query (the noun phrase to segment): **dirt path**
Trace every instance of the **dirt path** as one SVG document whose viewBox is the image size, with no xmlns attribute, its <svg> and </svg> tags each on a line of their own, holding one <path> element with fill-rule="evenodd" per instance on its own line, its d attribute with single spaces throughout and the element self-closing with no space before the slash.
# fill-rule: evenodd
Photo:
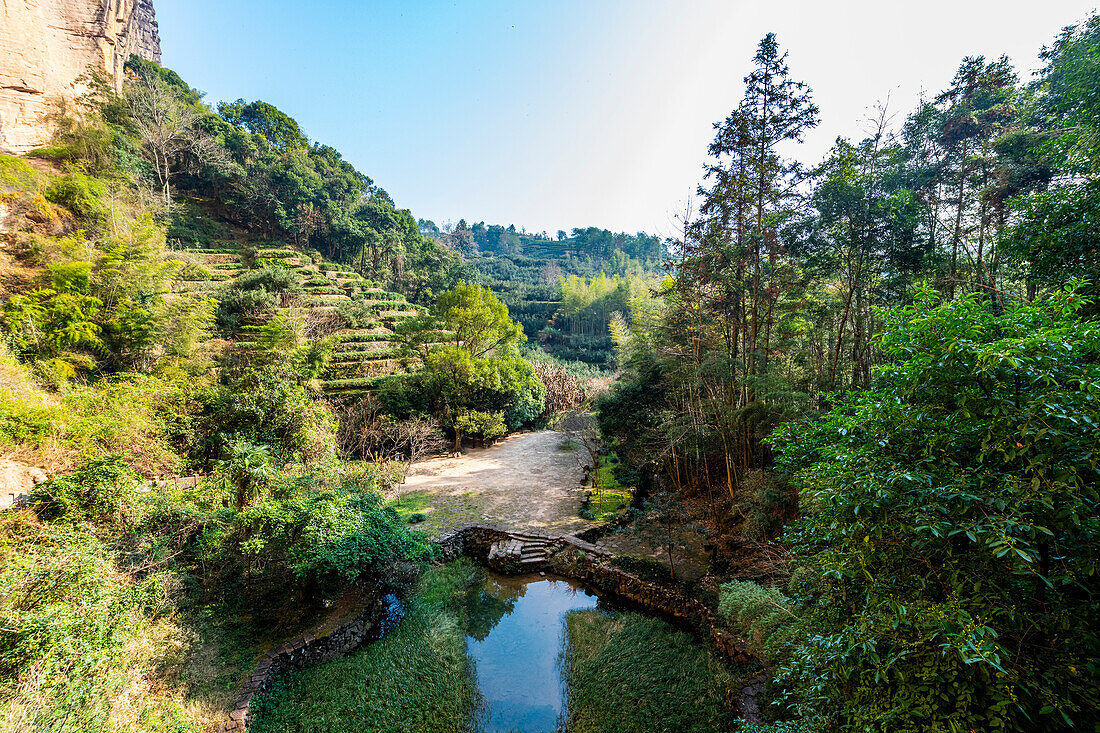
<svg viewBox="0 0 1100 733">
<path fill-rule="evenodd" d="M 438 458 L 414 464 L 405 484 L 399 488 L 395 508 L 406 516 L 415 512 L 425 514 L 424 530 L 436 535 L 463 524 L 482 522 L 511 530 L 537 530 L 548 533 L 572 533 L 595 525 L 577 515 L 583 499 L 581 456 L 576 450 L 562 450 L 562 436 L 553 430 L 513 435 L 486 449 L 471 449 L 459 458 Z"/>
</svg>

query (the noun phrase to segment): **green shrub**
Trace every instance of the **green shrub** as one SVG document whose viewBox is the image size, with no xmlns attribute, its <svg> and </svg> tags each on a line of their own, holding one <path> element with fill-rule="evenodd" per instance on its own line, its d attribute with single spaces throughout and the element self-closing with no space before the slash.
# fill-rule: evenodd
<svg viewBox="0 0 1100 733">
<path fill-rule="evenodd" d="M 287 296 L 300 292 L 299 280 L 293 271 L 277 267 L 265 267 L 260 269 L 247 271 L 233 282 L 223 286 L 217 295 L 218 305 L 215 314 L 215 322 L 222 333 L 229 335 L 237 332 L 250 320 L 265 320 L 276 313 L 277 309 Z"/>
<path fill-rule="evenodd" d="M 7 730 L 72 731 L 111 731 L 110 718 L 121 693 L 135 674 L 139 679 L 146 661 L 139 640 L 148 633 L 149 623 L 143 609 L 156 606 L 159 594 L 156 576 L 141 582 L 119 574 L 104 544 L 80 524 L 40 525 L 29 512 L 5 512 L 0 515 L 0 689 L 0 728 Z"/>
<path fill-rule="evenodd" d="M 789 424 L 776 433 L 783 468 L 794 473 L 807 511 L 789 536 L 800 573 L 821 582 L 797 593 L 798 611 L 807 633 L 781 672 L 797 690 L 806 716 L 820 715 L 840 730 L 937 731 L 948 723 L 960 730 L 1055 731 L 1092 729 L 1100 720 L 1095 702 L 1100 696 L 1100 592 L 1096 570 L 1100 533 L 1100 473 L 1097 466 L 1097 426 L 1100 420 L 1100 328 L 1075 316 L 1085 300 L 1071 289 L 1046 300 L 992 308 L 983 293 L 946 301 L 924 288 L 911 305 L 882 314 L 881 362 L 875 389 L 842 397 L 834 408 L 810 424 Z"/>
<path fill-rule="evenodd" d="M 134 501 L 140 477 L 117 455 L 110 455 L 88 461 L 71 474 L 55 477 L 37 487 L 30 495 L 29 502 L 41 518 L 48 520 L 64 519 L 72 522 L 87 521 L 107 523 L 120 519 L 126 507 Z"/>
<path fill-rule="evenodd" d="M 241 546 L 242 560 L 248 568 L 254 595 L 285 593 L 289 587 L 299 589 L 307 603 L 319 597 L 336 593 L 361 576 L 376 572 L 387 562 L 394 559 L 425 559 L 432 556 L 432 548 L 417 535 L 411 534 L 395 512 L 383 506 L 381 496 L 368 483 L 345 481 L 330 487 L 316 477 L 307 475 L 293 480 L 293 491 L 285 498 L 271 498 L 245 509 L 234 520 L 232 532 L 245 539 Z M 286 493 L 286 485 L 274 492 Z"/>
<path fill-rule="evenodd" d="M 724 621 L 732 626 L 745 639 L 756 654 L 771 661 L 777 661 L 785 658 L 790 646 L 791 637 L 794 631 L 790 626 L 797 623 L 793 602 L 776 588 L 766 588 L 749 581 L 732 581 L 721 586 L 718 614 Z"/>
<path fill-rule="evenodd" d="M 353 300 L 354 301 L 341 301 L 336 304 L 336 314 L 341 320 L 345 328 L 356 329 L 366 329 L 379 326 L 377 311 L 366 302 Z"/>
<path fill-rule="evenodd" d="M 78 170 L 55 178 L 44 192 L 47 200 L 66 208 L 80 221 L 94 229 L 101 229 L 106 225 L 110 213 L 104 202 L 106 195 L 106 188 L 103 181 L 93 178 Z"/>
<path fill-rule="evenodd" d="M 293 359 L 278 363 L 256 368 L 247 368 L 220 384 L 201 389 L 194 395 L 199 405 L 194 417 L 192 450 L 206 462 L 219 457 L 230 444 L 243 441 L 269 446 L 279 462 L 298 460 L 315 461 L 333 453 L 334 420 L 324 403 L 313 399 L 302 385 L 303 377 Z"/>
<path fill-rule="evenodd" d="M 455 419 L 455 427 L 464 434 L 483 439 L 492 439 L 504 435 L 507 431 L 504 421 L 504 414 L 500 412 L 488 412 L 473 410 L 465 410 Z"/>
<path fill-rule="evenodd" d="M 763 541 L 773 537 L 797 515 L 798 505 L 796 492 L 790 484 L 779 479 L 773 472 L 757 470 L 753 470 L 746 473 L 738 489 L 736 513 L 745 518 L 740 532 L 747 539 L 754 541 Z"/>
</svg>

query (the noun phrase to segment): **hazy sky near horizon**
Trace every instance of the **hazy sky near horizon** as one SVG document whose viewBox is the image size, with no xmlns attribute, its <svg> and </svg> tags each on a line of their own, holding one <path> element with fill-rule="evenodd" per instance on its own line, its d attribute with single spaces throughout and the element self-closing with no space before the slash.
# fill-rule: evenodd
<svg viewBox="0 0 1100 733">
<path fill-rule="evenodd" d="M 310 139 L 333 146 L 416 216 L 441 223 L 464 218 L 551 232 L 585 226 L 672 235 L 679 212 L 699 181 L 714 122 L 724 118 L 739 100 L 757 43 L 768 32 L 776 32 L 794 78 L 808 82 L 821 110 L 821 124 L 790 154 L 810 164 L 821 159 L 837 136 L 859 137 L 876 103 L 887 98 L 899 124 L 924 91 L 933 95 L 947 85 L 964 55 L 1009 56 L 1024 79 L 1039 66 L 1037 54 L 1063 27 L 1086 17 L 1099 0 L 927 0 L 916 2 L 861 0 L 744 2 L 740 0 L 684 0 L 424 1 L 155 0 L 165 64 L 207 95 L 207 101 L 263 99 L 294 117 Z"/>
</svg>

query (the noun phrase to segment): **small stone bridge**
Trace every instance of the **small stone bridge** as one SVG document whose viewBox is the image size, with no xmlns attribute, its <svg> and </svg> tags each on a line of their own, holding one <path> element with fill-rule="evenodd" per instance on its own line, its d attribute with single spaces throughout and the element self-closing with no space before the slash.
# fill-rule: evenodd
<svg viewBox="0 0 1100 733">
<path fill-rule="evenodd" d="M 435 543 L 441 548 L 444 560 L 450 560 L 463 555 L 473 557 L 484 562 L 491 568 L 508 573 L 538 572 L 544 570 L 555 553 L 570 548 L 576 549 L 593 558 L 606 559 L 612 554 L 603 548 L 572 535 L 544 535 L 535 533 L 505 530 L 479 525 L 468 525 L 456 529 L 438 538 Z"/>
</svg>

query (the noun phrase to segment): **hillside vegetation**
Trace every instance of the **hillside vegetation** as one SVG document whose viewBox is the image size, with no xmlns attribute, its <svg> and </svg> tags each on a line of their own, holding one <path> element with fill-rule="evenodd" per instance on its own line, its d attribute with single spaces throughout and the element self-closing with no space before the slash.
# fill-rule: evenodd
<svg viewBox="0 0 1100 733">
<path fill-rule="evenodd" d="M 482 441 L 543 418 L 547 388 L 517 350 L 524 333 L 490 291 L 459 281 L 459 256 L 420 235 L 412 217 L 332 149 L 306 141 L 291 118 L 261 102 L 210 107 L 174 73 L 134 58 L 122 96 L 93 76 L 90 94 L 55 115 L 57 132 L 50 145 L 24 158 L 0 155 L 0 280 L 5 343 L 0 349 L 0 451 L 17 462 L 43 467 L 50 476 L 16 509 L 0 514 L 0 723 L 4 730 L 207 730 L 224 717 L 256 653 L 313 622 L 354 579 L 376 576 L 391 560 L 424 561 L 434 552 L 382 499 L 413 460 L 469 435 Z M 552 364 L 540 370 L 576 393 L 577 381 Z"/>
<path fill-rule="evenodd" d="M 593 485 L 585 516 L 614 517 L 615 566 L 700 599 L 762 662 L 761 731 L 1075 731 L 1100 729 L 1100 240 L 1100 16 L 1092 15 L 1053 38 L 1036 78 L 1024 82 L 1007 58 L 965 57 L 946 88 L 893 125 L 887 109 L 864 140 L 838 139 L 823 160 L 804 166 L 787 154 L 820 120 L 811 88 L 797 79 L 773 33 L 759 43 L 742 97 L 715 127 L 697 209 L 675 241 L 589 229 L 535 235 L 482 223 L 440 228 L 413 217 L 332 148 L 309 140 L 290 116 L 262 101 L 209 104 L 174 72 L 134 58 L 121 95 L 93 73 L 85 97 L 55 111 L 52 143 L 24 157 L 0 156 L 0 450 L 7 461 L 49 474 L 15 509 L 0 512 L 0 730 L 207 730 L 224 716 L 255 655 L 324 617 L 353 581 L 378 582 L 395 564 L 422 569 L 437 550 L 387 502 L 413 462 L 435 452 L 489 443 L 515 429 L 557 425 Z M 402 731 L 415 704 L 423 730 L 465 726 L 475 703 L 455 599 L 471 574 L 467 566 L 428 574 L 404 630 L 349 664 L 333 662 L 331 690 L 316 670 L 286 682 L 265 726 L 287 726 L 296 699 L 337 728 L 357 726 L 366 706 Z M 641 617 L 572 614 L 563 658 L 573 719 L 583 731 L 626 730 L 633 682 L 646 685 L 645 725 L 737 726 L 728 713 L 745 681 L 703 652 L 687 654 L 687 637 Z M 374 669 L 386 682 L 365 689 L 352 668 Z"/>
<path fill-rule="evenodd" d="M 589 365 L 583 372 L 594 374 L 612 369 L 615 362 L 614 343 L 608 326 L 616 319 L 626 325 L 647 301 L 663 270 L 667 252 L 659 237 L 642 233 L 632 235 L 591 227 L 558 232 L 554 239 L 546 233 L 532 234 L 482 222 L 471 225 L 462 220 L 441 230 L 433 221 L 419 220 L 420 232 L 462 255 L 469 276 L 498 295 L 516 321 L 522 325 L 528 338 L 557 360 Z"/>
</svg>

